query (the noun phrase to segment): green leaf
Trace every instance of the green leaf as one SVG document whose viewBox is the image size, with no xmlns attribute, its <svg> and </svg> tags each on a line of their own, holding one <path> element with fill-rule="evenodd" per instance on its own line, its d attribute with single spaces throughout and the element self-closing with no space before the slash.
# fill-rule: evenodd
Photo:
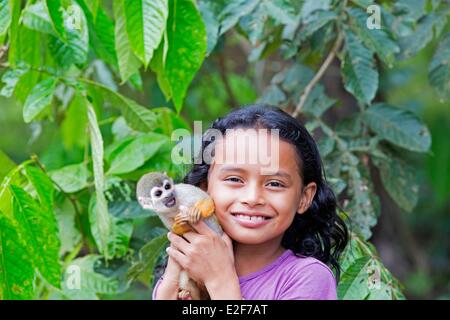
<svg viewBox="0 0 450 320">
<path fill-rule="evenodd" d="M 105 183 L 103 165 L 103 140 L 98 126 L 97 119 L 94 109 L 87 100 L 86 100 L 89 125 L 91 148 L 93 164 L 94 180 L 95 187 L 96 205 L 95 210 L 93 210 L 93 215 L 95 218 L 97 228 L 96 229 L 98 233 L 97 245 L 100 251 L 105 257 L 107 259 L 109 258 L 108 245 L 108 239 L 111 233 L 111 219 L 108 212 L 107 202 L 104 194 L 105 188 Z"/>
<path fill-rule="evenodd" d="M 450 32 L 446 34 L 446 35 L 440 43 L 437 49 L 429 66 L 429 79 L 430 83 L 436 90 L 441 99 L 450 99 Z"/>
<path fill-rule="evenodd" d="M 114 217 L 121 219 L 137 219 L 144 218 L 157 215 L 152 211 L 143 209 L 137 201 L 115 201 L 111 203 L 110 202 L 109 211 Z"/>
<path fill-rule="evenodd" d="M 104 294 L 116 294 L 119 290 L 119 279 L 107 277 L 100 273 L 96 272 L 96 267 L 100 265 L 101 256 L 91 254 L 80 258 L 73 260 L 67 268 L 64 277 L 64 293 L 69 297 L 76 297 L 79 293 L 79 291 L 86 292 Z M 79 276 L 80 276 L 79 282 L 75 281 L 72 281 L 72 277 Z M 79 289 L 75 286 L 79 284 Z M 72 288 L 73 285 L 76 288 Z"/>
<path fill-rule="evenodd" d="M 165 75 L 170 86 L 171 96 L 173 100 L 176 110 L 180 112 L 187 89 L 201 65 L 206 53 L 206 31 L 201 16 L 192 0 L 179 1 L 175 0 L 170 0 L 170 12 L 167 26 L 168 48 L 165 66 Z"/>
<path fill-rule="evenodd" d="M 56 36 L 57 35 L 55 31 L 45 6 L 44 2 L 38 2 L 28 6 L 23 10 L 21 20 L 22 18 L 22 23 L 30 29 L 43 33 L 52 35 Z"/>
<path fill-rule="evenodd" d="M 347 31 L 346 34 L 346 52 L 344 60 L 342 62 L 342 72 L 345 89 L 356 97 L 360 101 L 367 104 L 370 104 L 374 97 L 378 88 L 378 72 L 375 66 L 372 58 L 372 54 L 357 38 L 354 33 Z"/>
<path fill-rule="evenodd" d="M 122 81 L 123 82 L 127 81 L 133 74 L 137 72 L 141 64 L 137 58 L 132 51 L 126 30 L 126 22 L 124 12 L 123 0 L 114 0 L 115 31 L 115 48 L 117 53 L 119 69 Z"/>
<path fill-rule="evenodd" d="M 220 33 L 218 34 L 222 35 L 230 29 L 236 24 L 237 24 L 240 18 L 248 14 L 253 11 L 260 1 L 258 0 L 230 0 L 223 3 L 227 5 L 219 9 Z"/>
<path fill-rule="evenodd" d="M 66 166 L 57 170 L 54 170 L 48 173 L 56 184 L 62 188 L 64 192 L 69 193 L 73 193 L 81 190 L 87 187 L 90 175 L 89 171 L 84 163 L 75 164 Z"/>
<path fill-rule="evenodd" d="M 62 258 L 66 253 L 72 253 L 78 244 L 79 246 L 82 239 L 82 235 L 76 226 L 77 213 L 76 212 L 73 204 L 69 199 L 65 198 L 62 204 L 58 204 L 55 209 L 59 232 L 59 238 L 61 242 L 60 252 L 59 253 Z"/>
<path fill-rule="evenodd" d="M 0 0 L 0 36 L 4 34 L 5 34 L 8 29 L 11 22 L 11 8 L 9 2 L 11 0 Z"/>
<path fill-rule="evenodd" d="M 47 210 L 43 208 L 28 194 L 21 188 L 14 185 L 10 185 L 10 190 L 13 197 L 13 208 L 14 216 L 20 226 L 21 234 L 25 241 L 33 259 L 35 267 L 39 270 L 40 274 L 53 286 L 59 288 L 61 277 L 61 267 L 59 261 L 59 254 L 60 242 L 58 236 L 58 231 L 55 217 L 52 210 Z"/>
<path fill-rule="evenodd" d="M 301 13 L 302 18 L 306 18 L 315 11 L 320 10 L 327 10 L 330 8 L 331 0 L 305 0 L 302 8 Z"/>
<path fill-rule="evenodd" d="M 22 63 L 22 64 L 17 65 L 17 67 L 12 69 L 8 69 L 3 75 L 1 81 L 6 84 L 1 88 L 0 95 L 6 97 L 11 97 L 20 78 L 29 71 L 29 67 L 26 65 Z"/>
<path fill-rule="evenodd" d="M 392 156 L 385 160 L 373 157 L 374 163 L 380 170 L 380 173 L 383 184 L 390 196 L 397 204 L 401 208 L 409 212 L 413 210 L 418 201 L 419 186 L 417 180 L 416 169 L 403 161 Z"/>
<path fill-rule="evenodd" d="M 65 17 L 64 16 L 65 10 L 62 4 L 62 0 L 46 0 L 45 2 L 49 16 L 54 29 L 57 33 L 62 39 L 66 39 L 67 36 L 64 24 L 65 23 L 64 19 Z M 77 19 L 77 16 L 72 18 Z"/>
<path fill-rule="evenodd" d="M 40 46 L 42 37 L 38 32 L 29 29 L 21 25 L 19 28 L 17 38 L 9 52 L 8 56 L 15 55 L 15 59 L 10 59 L 11 66 L 20 68 L 20 64 L 24 63 L 30 67 L 39 68 L 42 66 L 42 55 L 40 50 Z M 30 93 L 36 85 L 40 77 L 40 73 L 33 70 L 31 70 L 19 78 L 21 79 L 16 83 L 15 94 L 16 98 L 23 104 Z M 15 29 L 15 27 L 11 27 L 11 31 Z"/>
<path fill-rule="evenodd" d="M 70 150 L 75 147 L 85 147 L 87 140 L 87 125 L 88 121 L 86 112 L 85 111 L 85 104 L 84 99 L 80 94 L 76 94 L 73 98 L 68 107 L 61 125 L 61 130 L 62 140 L 64 145 L 67 150 Z"/>
<path fill-rule="evenodd" d="M 162 145 L 168 142 L 168 140 L 166 136 L 154 133 L 148 133 L 132 139 L 125 139 L 125 141 L 119 144 L 118 147 L 113 150 L 110 157 L 110 167 L 107 174 L 120 174 L 130 172 L 140 167 L 156 153 Z"/>
<path fill-rule="evenodd" d="M 210 1 L 200 1 L 198 4 L 199 10 L 202 16 L 205 25 L 205 29 L 207 34 L 207 50 L 206 55 L 208 56 L 212 52 L 215 47 L 219 37 L 219 32 L 220 24 L 214 10 L 214 3 Z"/>
<path fill-rule="evenodd" d="M 406 59 L 416 55 L 420 51 L 428 45 L 432 41 L 434 37 L 438 37 L 441 32 L 444 28 L 446 24 L 447 20 L 446 16 L 444 14 L 430 13 L 420 20 L 416 27 L 414 32 L 410 35 L 403 37 L 399 38 L 398 42 L 401 48 L 400 55 L 400 59 Z"/>
<path fill-rule="evenodd" d="M 10 159 L 6 153 L 4 153 L 0 148 L 0 183 L 6 175 L 14 168 L 16 167 L 16 164 Z"/>
<path fill-rule="evenodd" d="M 342 274 L 342 278 L 339 284 L 338 289 L 338 296 L 340 300 L 362 300 L 369 294 L 368 281 L 367 282 L 368 274 L 367 269 L 371 261 L 370 256 L 365 256 L 358 259 Z"/>
<path fill-rule="evenodd" d="M 105 99 L 111 103 L 111 105 L 121 111 L 122 114 L 130 127 L 138 131 L 146 132 L 151 131 L 154 129 L 156 118 L 155 114 L 150 110 L 140 105 L 131 99 L 127 98 L 116 92 L 107 87 L 95 82 L 85 79 L 81 81 L 97 92 L 101 93 Z"/>
<path fill-rule="evenodd" d="M 69 1 L 67 6 L 61 6 L 59 10 L 62 10 L 64 18 L 63 25 L 59 25 L 59 18 L 53 20 L 53 22 L 57 31 L 63 29 L 64 31 L 64 35 L 59 34 L 59 37 L 50 36 L 49 48 L 55 60 L 61 67 L 66 68 L 73 64 L 81 64 L 85 62 L 87 58 L 89 46 L 89 32 L 86 17 L 83 11 L 79 5 L 72 1 Z"/>
<path fill-rule="evenodd" d="M 23 116 L 26 123 L 30 122 L 37 116 L 48 106 L 49 106 L 52 100 L 57 81 L 57 78 L 49 77 L 39 83 L 32 89 L 25 102 L 23 109 Z"/>
<path fill-rule="evenodd" d="M 301 41 L 305 40 L 312 35 L 317 31 L 332 21 L 336 20 L 337 16 L 335 12 L 331 11 L 326 11 L 320 10 L 314 12 L 310 15 L 304 19 L 302 27 L 299 32 Z"/>
<path fill-rule="evenodd" d="M 18 233 L 17 225 L 5 217 L 0 210 L 0 300 L 21 300 L 32 299 L 34 295 L 33 281 L 35 276 L 32 262 L 27 252 L 26 244 L 22 242 Z"/>
<path fill-rule="evenodd" d="M 268 17 L 268 13 L 265 6 L 261 4 L 261 5 L 256 6 L 254 10 L 240 19 L 239 24 L 240 28 L 245 32 L 251 44 L 254 46 L 259 42 L 263 40 L 264 32 L 264 26 Z"/>
<path fill-rule="evenodd" d="M 380 203 L 379 199 L 374 192 L 369 173 L 366 167 L 362 166 L 352 165 L 348 167 L 344 164 L 343 169 L 348 171 L 348 191 L 350 196 L 350 200 L 346 205 L 344 202 L 344 209 L 349 212 L 353 229 L 365 239 L 369 239 L 372 235 L 371 228 L 375 226 L 380 212 Z M 351 162 L 353 160 L 345 158 L 341 160 L 345 163 Z"/>
<path fill-rule="evenodd" d="M 131 47 L 136 55 L 142 62 L 147 67 L 153 55 L 154 50 L 156 49 L 161 41 L 166 25 L 168 14 L 168 4 L 167 0 L 124 0 L 123 6 L 125 10 L 126 24 L 126 29 Z M 182 18 L 188 20 L 187 16 Z M 185 0 L 179 2 L 189 2 Z"/>
<path fill-rule="evenodd" d="M 396 145 L 409 150 L 417 152 L 425 152 L 429 151 L 431 143 L 431 137 L 428 128 L 411 112 L 385 104 L 380 103 L 372 106 L 367 109 L 364 114 L 364 121 L 370 126 L 371 130 L 378 134 L 379 137 L 388 141 Z"/>
<path fill-rule="evenodd" d="M 32 184 L 36 191 L 38 196 L 41 207 L 46 211 L 48 211 L 51 217 L 54 217 L 53 207 L 54 201 L 54 190 L 53 183 L 43 171 L 35 167 L 29 165 L 25 167 L 26 176 Z"/>
<path fill-rule="evenodd" d="M 98 12 L 100 8 L 100 4 L 101 0 L 87 0 L 85 1 L 94 19 L 94 21 L 96 20 Z"/>
<path fill-rule="evenodd" d="M 381 60 L 390 65 L 394 62 L 395 54 L 399 53 L 400 49 L 394 41 L 390 38 L 385 30 L 381 29 L 371 29 L 373 30 L 367 28 L 367 14 L 362 10 L 358 8 L 348 8 L 347 10 L 353 21 L 358 35 L 360 39 L 362 39 L 366 47 L 372 51 L 377 53 Z"/>
<path fill-rule="evenodd" d="M 140 277 L 149 287 L 153 281 L 153 270 L 158 258 L 162 251 L 165 247 L 168 241 L 165 234 L 151 240 L 146 244 L 139 250 L 139 260 L 135 263 L 131 267 L 128 272 L 128 277 L 133 280 Z"/>
<path fill-rule="evenodd" d="M 102 253 L 109 258 L 116 257 L 121 257 L 125 255 L 128 251 L 129 243 L 133 229 L 133 225 L 132 220 L 126 219 L 122 219 L 115 217 L 111 216 L 109 217 L 110 221 L 109 232 L 107 239 L 107 246 Z M 96 200 L 93 195 L 89 204 L 89 220 L 91 227 L 92 234 L 97 243 L 101 241 L 101 235 L 99 227 L 100 227 L 98 217 L 94 214 L 97 210 Z"/>
</svg>

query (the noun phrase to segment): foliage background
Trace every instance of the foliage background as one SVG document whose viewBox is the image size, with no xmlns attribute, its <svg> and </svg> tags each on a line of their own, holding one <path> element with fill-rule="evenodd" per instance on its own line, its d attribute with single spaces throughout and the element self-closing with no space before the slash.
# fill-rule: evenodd
<svg viewBox="0 0 450 320">
<path fill-rule="evenodd" d="M 141 210 L 134 197 L 135 184 L 140 175 L 151 170 L 165 170 L 180 180 L 188 168 L 170 163 L 171 133 L 176 127 L 191 130 L 193 120 L 204 120 L 204 129 L 213 120 L 237 106 L 258 101 L 279 105 L 305 122 L 319 143 L 327 173 L 352 228 L 352 240 L 342 260 L 344 270 L 338 290 L 340 299 L 449 298 L 449 240 L 450 148 L 446 138 L 450 128 L 450 51 L 449 2 L 444 0 L 353 1 L 311 0 L 113 0 L 0 0 L 0 182 L 0 299 L 148 299 L 164 259 L 165 231 L 154 213 Z M 366 8 L 375 3 L 381 10 L 381 30 L 368 30 Z M 81 270 L 81 289 L 71 289 L 70 280 L 75 270 Z"/>
</svg>

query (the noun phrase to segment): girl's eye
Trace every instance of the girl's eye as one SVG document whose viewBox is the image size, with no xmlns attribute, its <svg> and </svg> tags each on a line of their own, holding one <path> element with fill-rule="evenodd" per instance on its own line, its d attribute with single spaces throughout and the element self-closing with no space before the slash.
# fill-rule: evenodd
<svg viewBox="0 0 450 320">
<path fill-rule="evenodd" d="M 278 188 L 283 188 L 284 186 L 283 184 L 277 181 L 272 181 L 268 183 L 268 186 Z"/>
<path fill-rule="evenodd" d="M 225 181 L 237 182 L 241 181 L 241 179 L 234 177 L 230 177 L 232 178 L 225 179 Z"/>
</svg>

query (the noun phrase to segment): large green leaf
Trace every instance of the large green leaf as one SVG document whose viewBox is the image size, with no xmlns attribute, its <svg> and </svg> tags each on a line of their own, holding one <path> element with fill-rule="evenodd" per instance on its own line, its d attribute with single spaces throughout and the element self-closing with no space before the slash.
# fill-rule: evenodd
<svg viewBox="0 0 450 320">
<path fill-rule="evenodd" d="M 9 2 L 11 0 L 0 0 L 0 35 L 3 35 L 8 29 L 11 22 L 11 8 Z"/>
<path fill-rule="evenodd" d="M 367 280 L 368 276 L 367 269 L 371 261 L 370 256 L 365 256 L 358 259 L 347 269 L 343 272 L 341 281 L 338 287 L 338 295 L 339 299 L 344 300 L 361 300 L 366 298 L 369 293 L 368 281 Z"/>
<path fill-rule="evenodd" d="M 164 69 L 165 75 L 170 86 L 171 96 L 174 102 L 175 107 L 178 112 L 181 110 L 187 89 L 201 65 L 206 53 L 206 31 L 201 16 L 192 0 L 183 0 L 185 1 L 170 0 L 170 12 L 167 26 L 168 48 L 165 66 Z"/>
<path fill-rule="evenodd" d="M 395 58 L 395 54 L 399 52 L 400 50 L 396 43 L 391 39 L 386 31 L 382 29 L 367 29 L 367 14 L 362 10 L 358 8 L 349 8 L 348 11 L 353 20 L 356 31 L 360 39 L 362 39 L 367 48 L 377 53 L 377 54 L 382 60 L 388 64 L 392 64 Z"/>
<path fill-rule="evenodd" d="M 136 55 L 146 67 L 148 65 L 153 55 L 154 50 L 156 49 L 161 41 L 166 25 L 168 14 L 168 0 L 124 0 L 123 6 L 125 10 L 126 24 L 126 29 L 131 47 Z M 182 18 L 188 20 L 188 16 Z M 189 2 L 185 0 L 179 2 Z"/>
<path fill-rule="evenodd" d="M 49 77 L 36 85 L 32 90 L 28 96 L 25 102 L 23 109 L 23 117 L 25 122 L 28 123 L 30 122 L 37 116 L 48 106 L 49 106 L 52 100 L 56 85 L 57 79 L 53 77 Z"/>
<path fill-rule="evenodd" d="M 51 219 L 53 224 L 54 222 L 55 224 L 53 208 L 54 200 L 54 188 L 53 183 L 45 173 L 41 170 L 35 167 L 29 165 L 25 167 L 26 176 L 32 184 L 38 196 L 40 204 L 43 209 L 49 213 L 49 219 Z"/>
<path fill-rule="evenodd" d="M 383 184 L 390 196 L 398 205 L 400 207 L 407 211 L 411 212 L 417 204 L 418 198 L 419 188 L 416 171 L 414 168 L 403 161 L 394 157 L 389 157 L 389 159 L 381 159 L 374 157 L 374 164 L 380 169 L 380 173 Z"/>
<path fill-rule="evenodd" d="M 66 34 L 65 25 L 64 27 L 65 19 L 64 14 L 65 9 L 63 5 L 62 4 L 63 0 L 45 0 L 45 2 L 50 19 L 54 29 L 59 36 L 63 39 L 66 40 L 67 35 Z M 72 18 L 77 19 L 77 16 Z M 67 17 L 65 18 L 69 18 L 71 17 Z"/>
<path fill-rule="evenodd" d="M 139 260 L 135 263 L 131 267 L 128 272 L 128 277 L 131 279 L 135 279 L 139 278 L 146 283 L 149 287 L 153 281 L 153 270 L 158 258 L 165 247 L 168 241 L 165 234 L 152 239 L 139 250 Z"/>
<path fill-rule="evenodd" d="M 110 278 L 100 273 L 96 272 L 96 268 L 100 263 L 101 256 L 91 254 L 72 261 L 68 266 L 65 273 L 63 285 L 63 293 L 69 297 L 77 299 L 80 291 L 85 293 L 87 292 L 92 294 L 90 296 L 95 297 L 95 293 L 104 294 L 114 294 L 118 292 L 119 288 L 119 281 L 115 278 Z M 79 279 L 75 278 L 79 276 Z"/>
<path fill-rule="evenodd" d="M 152 111 L 140 105 L 134 101 L 114 91 L 107 87 L 95 82 L 83 79 L 82 82 L 86 84 L 90 87 L 97 92 L 102 94 L 105 99 L 111 103 L 111 105 L 121 111 L 122 114 L 130 127 L 138 131 L 148 132 L 153 130 L 156 122 L 156 117 Z"/>
<path fill-rule="evenodd" d="M 116 257 L 123 257 L 128 251 L 129 243 L 133 229 L 133 224 L 131 219 L 123 219 L 111 216 L 109 218 L 110 221 L 109 232 L 107 239 L 107 247 L 103 250 L 103 254 L 109 258 Z M 101 241 L 101 234 L 98 216 L 94 213 L 97 211 L 97 201 L 94 196 L 91 199 L 89 206 L 89 220 L 91 227 L 92 234 L 97 243 Z"/>
<path fill-rule="evenodd" d="M 399 38 L 398 42 L 401 49 L 400 54 L 400 58 L 406 59 L 411 57 L 415 55 L 424 48 L 436 37 L 440 34 L 446 25 L 447 19 L 444 14 L 430 13 L 420 20 L 415 29 L 415 32 L 410 35 L 403 37 Z"/>
<path fill-rule="evenodd" d="M 23 63 L 19 64 L 18 64 L 16 68 L 12 68 L 7 70 L 3 75 L 1 79 L 3 83 L 5 83 L 0 92 L 0 95 L 6 97 L 11 97 L 20 78 L 29 71 L 29 66 L 28 66 Z"/>
<path fill-rule="evenodd" d="M 9 56 L 15 55 L 16 56 L 9 61 L 14 68 L 20 68 L 21 64 L 24 63 L 31 68 L 36 69 L 42 67 L 42 54 L 40 50 L 41 41 L 42 37 L 40 33 L 29 29 L 21 24 L 17 32 L 17 37 L 15 41 L 11 39 L 13 47 L 10 47 Z M 29 94 L 35 87 L 41 75 L 37 70 L 30 70 L 20 78 L 16 85 L 15 91 L 14 92 L 17 99 L 22 103 L 24 103 Z M 11 27 L 11 31 L 15 29 L 15 27 Z"/>
<path fill-rule="evenodd" d="M 49 172 L 49 174 L 54 181 L 62 188 L 64 192 L 69 193 L 73 193 L 79 191 L 87 186 L 90 175 L 89 171 L 84 163 L 75 164 L 66 166 L 62 168 Z"/>
<path fill-rule="evenodd" d="M 372 235 L 371 228 L 375 226 L 380 212 L 380 207 L 379 198 L 374 193 L 373 188 L 368 171 L 364 166 L 352 166 L 347 167 L 343 165 L 343 168 L 347 168 L 348 172 L 348 179 L 349 192 L 351 196 L 349 203 L 343 207 L 348 212 L 351 219 L 352 228 L 365 239 L 369 239 Z M 346 162 L 350 160 L 342 160 Z"/>
<path fill-rule="evenodd" d="M 43 33 L 52 35 L 57 37 L 57 34 L 53 26 L 45 6 L 44 2 L 38 2 L 28 6 L 23 10 L 22 15 L 22 23 L 29 28 L 36 31 Z"/>
<path fill-rule="evenodd" d="M 111 164 L 107 174 L 120 174 L 130 172 L 140 167 L 158 151 L 162 145 L 168 142 L 168 140 L 166 136 L 154 133 L 148 133 L 131 139 L 127 139 L 121 143 L 111 152 L 110 159 Z"/>
<path fill-rule="evenodd" d="M 61 267 L 59 261 L 59 254 L 60 242 L 58 236 L 58 231 L 55 217 L 52 211 L 47 210 L 39 205 L 26 191 L 19 187 L 14 185 L 10 185 L 10 190 L 13 197 L 13 207 L 14 217 L 18 222 L 21 234 L 25 241 L 33 259 L 35 267 L 39 270 L 39 272 L 49 283 L 55 287 L 60 287 L 61 273 Z"/>
<path fill-rule="evenodd" d="M 56 6 L 62 12 L 53 16 L 51 16 L 54 27 L 59 32 L 57 37 L 50 37 L 49 48 L 55 60 L 59 65 L 61 67 L 66 68 L 73 64 L 81 64 L 85 62 L 87 58 L 89 46 L 89 32 L 86 17 L 81 7 L 73 1 L 68 1 L 66 2 L 62 2 Z M 62 22 L 59 17 L 62 13 L 64 18 Z M 60 30 L 64 30 L 64 34 L 62 35 Z"/>
<path fill-rule="evenodd" d="M 440 43 L 434 55 L 429 67 L 429 78 L 431 85 L 436 88 L 438 93 L 442 99 L 450 99 L 450 32 L 446 34 L 446 35 Z"/>
<path fill-rule="evenodd" d="M 378 88 L 378 72 L 373 62 L 372 54 L 360 41 L 353 32 L 347 31 L 345 44 L 346 52 L 345 57 L 342 63 L 342 72 L 345 89 L 356 97 L 360 101 L 367 104 L 370 104 L 374 97 Z"/>
<path fill-rule="evenodd" d="M 80 94 L 76 94 L 72 100 L 69 104 L 65 113 L 64 119 L 61 125 L 61 134 L 63 143 L 66 149 L 70 150 L 75 147 L 85 147 L 87 140 L 87 130 L 86 130 L 88 121 L 86 112 L 85 111 L 85 107 L 84 98 Z"/>
<path fill-rule="evenodd" d="M 131 48 L 130 44 L 126 30 L 126 21 L 125 17 L 124 12 L 123 0 L 114 0 L 115 31 L 115 45 L 118 58 L 118 62 L 119 70 L 121 76 L 122 82 L 128 80 L 133 74 L 137 72 L 141 64 L 133 52 Z"/>
<path fill-rule="evenodd" d="M 372 106 L 365 111 L 364 116 L 364 121 L 370 126 L 371 130 L 378 134 L 381 138 L 406 149 L 417 152 L 426 152 L 430 149 L 431 141 L 431 137 L 428 128 L 411 112 L 385 104 L 380 103 Z"/>
<path fill-rule="evenodd" d="M 32 261 L 28 254 L 27 245 L 23 242 L 18 233 L 18 229 L 16 225 L 5 217 L 0 210 L 0 300 L 32 299 L 34 294 L 33 280 L 35 275 Z"/>
<path fill-rule="evenodd" d="M 98 238 L 97 245 L 100 251 L 107 259 L 109 258 L 108 245 L 108 240 L 111 233 L 111 217 L 109 216 L 107 202 L 104 194 L 105 188 L 105 183 L 103 165 L 103 155 L 104 151 L 103 146 L 103 141 L 97 121 L 97 118 L 94 110 L 90 103 L 86 99 L 90 136 L 91 148 L 93 164 L 94 180 L 95 185 L 96 205 L 95 210 L 93 210 L 93 214 L 97 223 L 96 226 L 96 230 L 98 234 Z"/>
</svg>

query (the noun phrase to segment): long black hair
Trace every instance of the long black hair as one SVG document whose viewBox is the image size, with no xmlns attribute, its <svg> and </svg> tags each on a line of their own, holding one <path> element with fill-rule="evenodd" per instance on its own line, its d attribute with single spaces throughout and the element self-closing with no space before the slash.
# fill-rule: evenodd
<svg viewBox="0 0 450 320">
<path fill-rule="evenodd" d="M 279 129 L 279 137 L 295 146 L 299 159 L 299 172 L 305 186 L 314 181 L 318 187 L 309 209 L 302 214 L 296 214 L 292 223 L 283 236 L 281 245 L 286 249 L 291 249 L 296 255 L 313 257 L 334 268 L 338 281 L 340 274 L 340 268 L 338 260 L 348 241 L 348 232 L 345 223 L 337 214 L 337 200 L 332 190 L 326 181 L 322 163 L 316 143 L 305 127 L 297 120 L 277 107 L 260 104 L 246 106 L 231 112 L 224 117 L 214 121 L 211 128 L 219 130 L 224 136 L 226 129 L 240 128 L 245 129 L 252 128 Z M 204 185 L 207 181 L 209 165 L 203 160 L 194 164 L 190 172 L 184 177 L 184 182 L 198 186 Z M 204 137 L 202 143 L 201 153 L 212 142 Z"/>
</svg>

